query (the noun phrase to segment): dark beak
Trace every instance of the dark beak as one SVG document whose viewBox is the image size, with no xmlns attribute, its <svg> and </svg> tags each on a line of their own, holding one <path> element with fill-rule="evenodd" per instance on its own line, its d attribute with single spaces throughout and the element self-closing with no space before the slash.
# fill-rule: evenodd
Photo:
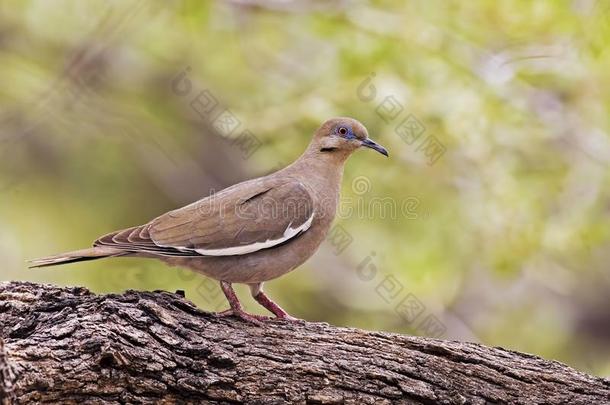
<svg viewBox="0 0 610 405">
<path fill-rule="evenodd" d="M 367 147 L 372 149 L 386 156 L 387 157 L 389 157 L 388 151 L 382 146 L 368 138 L 363 141 L 361 146 Z"/>
</svg>

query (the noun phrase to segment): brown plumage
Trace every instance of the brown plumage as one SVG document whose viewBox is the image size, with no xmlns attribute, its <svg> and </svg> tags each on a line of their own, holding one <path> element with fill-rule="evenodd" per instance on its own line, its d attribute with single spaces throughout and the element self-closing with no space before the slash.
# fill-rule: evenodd
<svg viewBox="0 0 610 405">
<path fill-rule="evenodd" d="M 256 322 L 264 317 L 248 314 L 243 311 L 230 283 L 244 283 L 249 285 L 254 298 L 279 318 L 293 319 L 262 292 L 263 282 L 276 278 L 296 268 L 314 253 L 325 238 L 336 213 L 344 164 L 353 151 L 363 146 L 373 149 L 387 156 L 387 150 L 369 139 L 366 128 L 356 120 L 349 118 L 334 118 L 325 122 L 315 133 L 306 151 L 291 165 L 267 176 L 242 182 L 182 208 L 164 214 L 143 225 L 107 234 L 95 241 L 92 248 L 34 260 L 31 267 L 41 267 L 106 257 L 129 256 L 157 258 L 169 264 L 186 267 L 220 281 L 231 308 L 222 315 L 233 314 L 250 321 Z"/>
</svg>

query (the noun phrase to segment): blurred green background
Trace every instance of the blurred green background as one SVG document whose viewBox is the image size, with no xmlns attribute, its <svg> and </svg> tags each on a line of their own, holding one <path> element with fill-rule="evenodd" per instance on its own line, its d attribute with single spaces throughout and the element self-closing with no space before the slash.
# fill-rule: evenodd
<svg viewBox="0 0 610 405">
<path fill-rule="evenodd" d="M 292 161 L 303 151 L 317 125 L 331 116 L 344 115 L 359 119 L 390 152 L 390 160 L 369 151 L 356 153 L 347 164 L 342 195 L 345 206 L 336 228 L 315 256 L 299 269 L 266 285 L 266 290 L 294 316 L 341 325 L 481 342 L 550 357 L 597 375 L 610 376 L 610 2 L 587 0 L 559 1 L 310 1 L 248 0 L 220 2 L 180 1 L 2 1 L 0 7 L 0 278 L 85 286 L 97 292 L 119 292 L 128 289 L 185 289 L 188 298 L 204 309 L 219 310 L 226 306 L 214 281 L 146 259 L 115 259 L 27 271 L 24 260 L 88 246 L 101 234 L 138 224 L 242 180 L 266 174 Z M 228 133 L 218 126 L 218 115 L 231 114 L 236 132 Z M 242 287 L 237 290 L 249 310 L 262 313 Z M 431 158 L 429 144 L 437 145 Z"/>
</svg>

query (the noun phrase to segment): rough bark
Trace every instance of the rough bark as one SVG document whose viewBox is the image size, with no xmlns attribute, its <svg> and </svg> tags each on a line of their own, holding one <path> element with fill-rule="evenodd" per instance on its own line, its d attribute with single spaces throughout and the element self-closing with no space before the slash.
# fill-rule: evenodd
<svg viewBox="0 0 610 405">
<path fill-rule="evenodd" d="M 9 405 L 15 401 L 14 385 L 16 378 L 13 369 L 11 365 L 8 361 L 8 357 L 4 349 L 4 342 L 0 338 L 0 405 Z"/>
<path fill-rule="evenodd" d="M 522 353 L 470 343 L 446 341 L 335 327 L 325 324 L 272 322 L 260 327 L 231 318 L 218 318 L 197 308 L 178 293 L 126 291 L 123 295 L 96 295 L 83 288 L 64 288 L 20 282 L 0 283 L 0 339 L 4 339 L 7 358 L 0 353 L 0 393 L 8 403 L 13 391 L 18 403 L 262 403 L 373 404 L 393 403 L 418 404 L 610 404 L 610 380 L 587 375 L 557 362 Z M 15 380 L 14 392 L 9 386 Z"/>
</svg>

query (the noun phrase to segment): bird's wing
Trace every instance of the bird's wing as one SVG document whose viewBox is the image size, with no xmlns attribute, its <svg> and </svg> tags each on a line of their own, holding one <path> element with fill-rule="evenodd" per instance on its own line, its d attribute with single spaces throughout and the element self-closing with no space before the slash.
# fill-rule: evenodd
<svg viewBox="0 0 610 405">
<path fill-rule="evenodd" d="M 314 220 L 314 206 L 311 194 L 302 183 L 294 179 L 285 179 L 272 181 L 253 181 L 237 185 L 185 207 L 167 213 L 155 219 L 148 224 L 104 236 L 96 241 L 96 245 L 111 246 L 138 251 L 174 256 L 224 256 L 248 254 L 284 243 L 307 231 Z"/>
</svg>

